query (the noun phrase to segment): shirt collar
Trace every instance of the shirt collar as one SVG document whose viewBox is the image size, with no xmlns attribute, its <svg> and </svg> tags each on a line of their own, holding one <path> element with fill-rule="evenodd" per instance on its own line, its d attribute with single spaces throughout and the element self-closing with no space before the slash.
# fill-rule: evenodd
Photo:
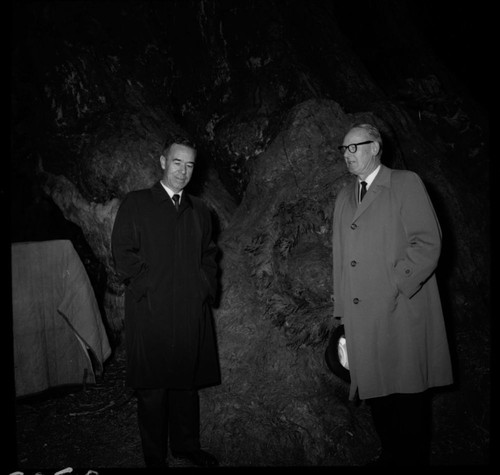
<svg viewBox="0 0 500 475">
<path fill-rule="evenodd" d="M 176 193 L 170 189 L 170 188 L 163 184 L 163 183 L 160 179 L 160 182 L 163 187 L 170 197 L 172 199 L 174 194 L 178 194 L 180 196 L 179 203 L 181 203 L 183 190 L 179 191 L 181 192 Z"/>
<path fill-rule="evenodd" d="M 375 178 L 379 171 L 381 167 L 380 163 L 375 170 L 363 180 L 359 180 L 359 182 L 364 181 L 367 183 L 367 190 Z"/>
</svg>

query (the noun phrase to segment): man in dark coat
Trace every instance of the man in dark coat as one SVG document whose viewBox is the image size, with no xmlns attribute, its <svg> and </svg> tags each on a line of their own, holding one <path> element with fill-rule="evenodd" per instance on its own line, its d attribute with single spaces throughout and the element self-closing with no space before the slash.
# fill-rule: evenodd
<svg viewBox="0 0 500 475">
<path fill-rule="evenodd" d="M 414 172 L 391 169 L 381 164 L 382 140 L 379 131 L 371 124 L 357 124 L 349 130 L 340 149 L 350 172 L 356 177 L 338 194 L 335 205 L 333 231 L 334 315 L 340 317 L 344 324 L 351 381 L 350 398 L 358 394 L 360 399 L 369 401 L 377 431 L 382 442 L 382 454 L 377 463 L 415 465 L 427 464 L 430 410 L 427 389 L 453 383 L 450 355 L 435 272 L 441 249 L 441 230 L 433 207 L 422 181 Z"/>
<path fill-rule="evenodd" d="M 163 176 L 152 188 L 129 192 L 117 212 L 112 234 L 112 249 L 117 275 L 126 284 L 125 297 L 125 328 L 127 359 L 127 384 L 135 389 L 138 401 L 138 422 L 146 466 L 163 467 L 167 465 L 168 444 L 173 457 L 186 459 L 199 466 L 213 466 L 218 464 L 217 459 L 208 452 L 201 450 L 199 431 L 199 388 L 220 384 L 220 371 L 210 305 L 215 298 L 217 286 L 216 246 L 212 239 L 211 213 L 202 201 L 183 190 L 191 178 L 195 165 L 196 149 L 178 138 L 164 147 L 160 160 Z"/>
</svg>

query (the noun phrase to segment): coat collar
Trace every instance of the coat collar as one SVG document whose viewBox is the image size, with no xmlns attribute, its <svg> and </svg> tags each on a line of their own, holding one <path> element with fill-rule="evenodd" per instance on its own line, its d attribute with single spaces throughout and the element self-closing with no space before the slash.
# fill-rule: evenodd
<svg viewBox="0 0 500 475">
<path fill-rule="evenodd" d="M 381 167 L 378 173 L 367 192 L 362 202 L 357 205 L 353 220 L 354 221 L 366 210 L 377 197 L 380 192 L 385 188 L 390 187 L 391 175 L 391 169 L 381 164 Z M 352 196 L 354 196 L 355 204 L 357 200 L 357 179 L 354 182 L 354 188 Z"/>
<path fill-rule="evenodd" d="M 164 201 L 168 201 L 173 205 L 172 201 L 169 196 L 167 192 L 163 187 L 159 180 L 150 189 L 154 200 L 159 203 Z M 182 194 L 182 199 L 180 207 L 181 210 L 187 207 L 193 207 L 192 201 L 188 193 L 184 190 Z"/>
</svg>

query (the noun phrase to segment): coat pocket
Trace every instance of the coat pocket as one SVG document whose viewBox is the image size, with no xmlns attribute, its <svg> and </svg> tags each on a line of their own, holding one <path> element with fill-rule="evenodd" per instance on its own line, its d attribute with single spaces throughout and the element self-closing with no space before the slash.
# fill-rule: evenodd
<svg viewBox="0 0 500 475">
<path fill-rule="evenodd" d="M 211 289 L 209 281 L 205 273 L 201 268 L 200 271 L 200 295 L 202 302 L 204 302 L 211 297 Z"/>
<path fill-rule="evenodd" d="M 146 295 L 148 288 L 148 274 L 146 270 L 137 276 L 129 283 L 128 287 L 134 298 L 137 302 L 141 301 Z"/>
</svg>

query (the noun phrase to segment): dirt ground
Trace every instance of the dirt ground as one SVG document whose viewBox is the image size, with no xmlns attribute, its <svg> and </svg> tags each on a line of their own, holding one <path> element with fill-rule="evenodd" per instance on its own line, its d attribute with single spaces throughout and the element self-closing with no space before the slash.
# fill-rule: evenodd
<svg viewBox="0 0 500 475">
<path fill-rule="evenodd" d="M 58 388 L 37 396 L 18 399 L 15 404 L 17 436 L 17 469 L 25 475 L 32 474 L 45 475 L 63 473 L 65 468 L 72 467 L 72 474 L 93 475 L 92 471 L 101 474 L 112 468 L 113 473 L 129 473 L 143 467 L 140 442 L 136 421 L 136 403 L 133 391 L 125 386 L 125 356 L 123 350 L 118 349 L 106 364 L 105 373 L 95 384 L 84 387 Z M 484 377 L 482 386 L 470 385 L 469 391 L 457 391 L 455 396 L 439 401 L 442 422 L 434 430 L 432 446 L 431 465 L 437 466 L 464 465 L 487 465 L 489 441 L 488 402 L 489 394 L 485 394 Z M 181 463 L 169 460 L 170 467 L 189 467 L 188 463 Z M 227 462 L 219 457 L 221 467 L 228 467 Z"/>
</svg>

